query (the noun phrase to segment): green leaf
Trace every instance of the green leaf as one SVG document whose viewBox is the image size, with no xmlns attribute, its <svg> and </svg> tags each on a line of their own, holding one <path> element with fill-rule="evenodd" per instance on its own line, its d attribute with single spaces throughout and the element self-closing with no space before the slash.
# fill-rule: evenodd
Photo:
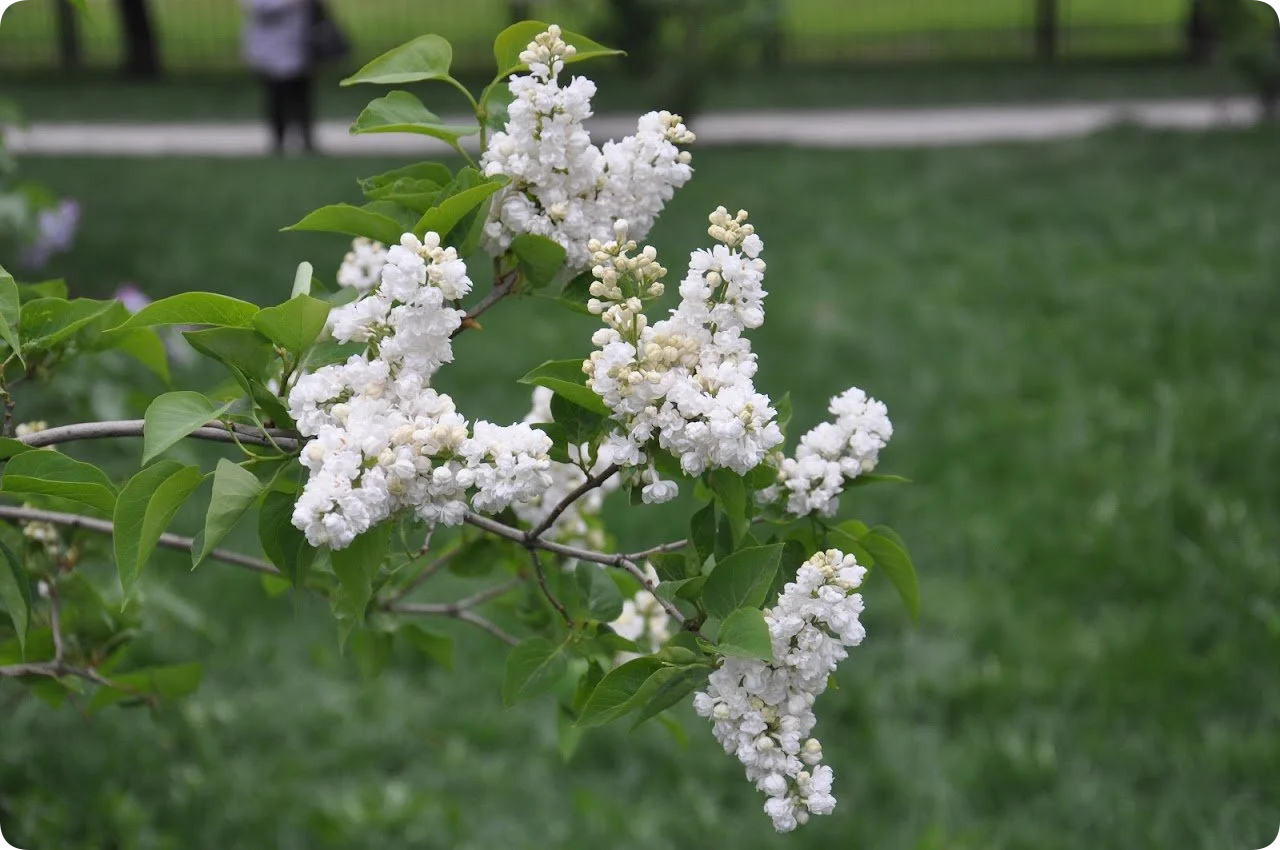
<svg viewBox="0 0 1280 850">
<path fill-rule="evenodd" d="M 18 288 L 12 275 L 0 265 L 0 340 L 6 343 L 13 352 L 18 353 L 20 362 L 22 361 L 20 340 L 18 332 L 20 325 L 20 299 Z"/>
<path fill-rule="evenodd" d="M 155 301 L 145 307 L 121 325 L 120 329 L 166 325 L 208 325 L 238 327 L 248 326 L 254 316 L 259 310 L 258 306 L 241 300 L 218 294 L 201 292 L 188 292 Z"/>
<path fill-rule="evenodd" d="M 0 437 L 0 460 L 6 460 L 18 454 L 30 451 L 38 450 L 17 439 L 5 437 Z"/>
<path fill-rule="evenodd" d="M 360 629 L 355 632 L 351 642 L 352 655 L 360 669 L 361 676 L 367 680 L 376 679 L 385 669 L 390 660 L 394 638 L 393 634 L 366 629 Z"/>
<path fill-rule="evenodd" d="M 282 229 L 289 231 L 313 231 L 339 233 L 373 239 L 389 245 L 397 244 L 405 231 L 394 218 L 348 204 L 336 204 L 323 207 L 314 211 L 295 224 Z"/>
<path fill-rule="evenodd" d="M 756 608 L 739 608 L 728 615 L 722 622 L 718 636 L 716 649 L 721 655 L 751 658 L 767 661 L 774 661 L 770 633 L 762 611 Z"/>
<path fill-rule="evenodd" d="M 330 309 L 330 304 L 302 293 L 280 305 L 264 309 L 253 318 L 253 327 L 270 340 L 295 355 L 300 354 L 315 342 L 324 328 Z"/>
<path fill-rule="evenodd" d="M 269 340 L 253 328 L 216 327 L 195 331 L 185 331 L 182 335 L 197 352 L 226 365 L 250 378 L 260 378 L 274 359 L 275 352 Z"/>
<path fill-rule="evenodd" d="M 92 349 L 96 351 L 118 350 L 131 356 L 168 384 L 170 377 L 168 357 L 163 340 L 152 328 L 111 329 L 99 335 L 92 345 Z"/>
<path fill-rule="evenodd" d="M 603 622 L 610 622 L 617 619 L 622 614 L 623 604 L 622 594 L 615 583 L 600 566 L 592 563 L 580 562 L 576 569 L 577 583 L 591 618 Z"/>
<path fill-rule="evenodd" d="M 585 385 L 586 377 L 582 369 L 584 360 L 579 359 L 546 361 L 519 379 L 519 383 L 546 387 L 561 395 L 568 400 L 590 411 L 607 416 L 610 412 L 600 397 Z"/>
<path fill-rule="evenodd" d="M 666 582 L 683 580 L 692 576 L 691 568 L 688 555 L 684 552 L 675 552 L 671 553 L 660 553 L 649 556 L 648 560 L 654 567 L 660 581 Z"/>
<path fill-rule="evenodd" d="M 177 699 L 190 694 L 198 688 L 202 675 L 202 666 L 197 663 L 155 667 L 110 677 L 113 687 L 105 686 L 99 689 L 89 704 L 89 710 L 94 711 L 111 705 L 145 696 L 156 697 L 165 700 Z"/>
<path fill-rule="evenodd" d="M 437 35 L 428 33 L 385 53 L 368 63 L 356 73 L 340 82 L 342 86 L 362 84 L 394 85 L 404 83 L 448 78 L 452 57 L 452 48 L 448 41 Z"/>
<path fill-rule="evenodd" d="M 434 137 L 456 146 L 458 138 L 477 134 L 480 129 L 478 125 L 446 125 L 413 94 L 403 91 L 393 91 L 385 96 L 374 100 L 364 109 L 350 129 L 353 135 L 368 133 L 410 133 Z"/>
<path fill-rule="evenodd" d="M 536 36 L 547 30 L 549 25 L 541 21 L 529 20 L 510 25 L 495 38 L 494 53 L 498 72 L 497 79 L 526 70 L 528 66 L 521 62 L 519 56 Z M 606 47 L 582 35 L 568 31 L 561 31 L 561 38 L 576 49 L 575 55 L 565 58 L 565 65 L 603 56 L 626 54 L 622 51 Z"/>
<path fill-rule="evenodd" d="M 428 210 L 413 229 L 414 233 L 421 237 L 428 232 L 434 232 L 444 239 L 465 216 L 478 208 L 507 183 L 506 178 L 495 179 L 467 189 L 440 201 L 438 205 Z"/>
<path fill-rule="evenodd" d="M 709 474 L 709 485 L 719 501 L 730 526 L 733 545 L 736 546 L 746 534 L 750 526 L 750 520 L 747 514 L 748 503 L 746 487 L 742 477 L 728 469 L 716 469 Z"/>
<path fill-rule="evenodd" d="M 539 289 L 551 283 L 564 264 L 567 252 L 560 244 L 544 236 L 533 234 L 521 234 L 512 241 L 510 251 L 516 256 L 525 279 L 534 290 Z"/>
<path fill-rule="evenodd" d="M 66 299 L 68 295 L 68 289 L 64 281 L 60 279 L 55 279 L 32 284 L 17 284 L 20 303 L 41 298 L 57 298 Z"/>
<path fill-rule="evenodd" d="M 293 285 L 291 289 L 291 298 L 302 296 L 310 295 L 311 290 L 314 278 L 314 268 L 312 264 L 306 261 L 301 261 L 296 271 Z"/>
<path fill-rule="evenodd" d="M 592 315 L 587 307 L 591 297 L 589 290 L 594 278 L 588 270 L 576 276 L 567 282 L 555 299 L 559 303 L 578 313 Z"/>
<path fill-rule="evenodd" d="M 689 540 L 693 543 L 698 559 L 699 566 L 714 553 L 716 534 L 716 516 L 714 503 L 709 503 L 696 512 L 691 519 Z"/>
<path fill-rule="evenodd" d="M 503 704 L 509 707 L 517 702 L 538 696 L 551 690 L 563 676 L 567 669 L 568 661 L 563 644 L 558 645 L 543 637 L 530 637 L 514 647 L 507 661 L 503 685 Z"/>
<path fill-rule="evenodd" d="M 651 657 L 640 657 L 624 663 L 608 673 L 592 692 L 583 708 L 578 721 L 578 726 L 589 727 L 602 725 L 623 716 L 641 705 L 667 681 L 679 672 L 678 668 L 664 667 L 661 662 Z"/>
<path fill-rule="evenodd" d="M 880 483 L 912 483 L 911 479 L 902 476 L 890 474 L 865 473 L 858 476 L 849 482 L 847 486 L 851 488 Z"/>
<path fill-rule="evenodd" d="M 676 704 L 704 684 L 710 671 L 704 667 L 681 668 L 678 673 L 664 682 L 654 691 L 632 725 L 632 730 L 648 720 Z"/>
<path fill-rule="evenodd" d="M 562 427 L 568 443 L 574 445 L 591 442 L 604 430 L 606 421 L 604 417 L 575 403 L 556 392 L 552 397 L 550 405 L 554 423 Z"/>
<path fill-rule="evenodd" d="M 762 606 L 778 567 L 784 544 L 774 544 L 739 550 L 717 562 L 702 591 L 701 601 L 710 617 L 725 619 L 738 608 Z"/>
<path fill-rule="evenodd" d="M 4 605 L 15 631 L 20 650 L 25 655 L 25 647 L 30 618 L 31 603 L 30 582 L 26 571 L 16 555 L 7 545 L 0 543 L 0 600 Z"/>
<path fill-rule="evenodd" d="M 197 466 L 186 466 L 174 461 L 163 461 L 141 471 L 132 477 L 120 493 L 113 516 L 113 537 L 114 551 L 122 588 L 126 598 L 130 595 L 143 567 L 152 555 L 160 537 L 180 507 L 205 478 Z"/>
<path fill-rule="evenodd" d="M 227 535 L 261 493 L 262 485 L 252 473 L 227 459 L 223 458 L 218 461 L 213 478 L 213 489 L 199 546 L 192 551 L 192 568 L 196 568 Z"/>
<path fill-rule="evenodd" d="M 436 162 L 419 162 L 380 174 L 360 179 L 359 183 L 366 196 L 372 199 L 384 197 L 383 193 L 403 181 L 408 181 L 419 186 L 420 191 L 429 184 L 437 190 L 453 182 L 453 175 L 447 166 Z"/>
<path fill-rule="evenodd" d="M 563 709 L 557 713 L 557 748 L 564 763 L 569 763 L 577 750 L 587 731 L 583 728 L 575 725 L 572 714 Z"/>
<path fill-rule="evenodd" d="M 0 489 L 7 493 L 38 494 L 66 499 L 111 514 L 116 507 L 116 490 L 106 474 L 93 465 L 77 461 L 51 449 L 21 453 L 8 461 L 0 485 Z"/>
<path fill-rule="evenodd" d="M 112 308 L 116 302 L 87 299 L 68 300 L 56 298 L 42 298 L 24 303 L 20 309 L 20 326 L 23 350 L 28 353 L 46 350 L 63 342 Z"/>
<path fill-rule="evenodd" d="M 142 462 L 144 466 L 160 454 L 199 428 L 215 420 L 230 407 L 231 403 L 216 405 L 199 393 L 187 391 L 177 391 L 159 395 L 148 407 L 145 414 L 143 431 L 144 441 Z"/>
<path fill-rule="evenodd" d="M 383 523 L 357 536 L 349 546 L 340 550 L 333 550 L 330 556 L 333 569 L 343 591 L 342 598 L 336 609 L 340 617 L 351 617 L 362 620 L 373 596 L 373 580 L 377 575 L 387 554 L 391 524 Z"/>
<path fill-rule="evenodd" d="M 447 670 L 453 670 L 454 664 L 454 639 L 448 636 L 428 631 L 417 625 L 411 624 L 402 626 L 398 629 L 397 634 L 401 636 L 417 649 L 425 654 Z"/>
<path fill-rule="evenodd" d="M 787 427 L 792 419 L 793 409 L 789 391 L 773 404 L 776 413 L 775 420 L 781 432 L 785 435 Z"/>
<path fill-rule="evenodd" d="M 883 526 L 876 526 L 861 541 L 873 558 L 877 568 L 887 574 L 896 589 L 914 621 L 918 623 L 920 614 L 920 591 L 915 568 L 905 547 L 895 533 Z"/>
<path fill-rule="evenodd" d="M 308 544 L 303 533 L 292 524 L 296 496 L 273 490 L 266 493 L 259 511 L 259 541 L 267 557 L 297 589 L 303 587 L 317 551 Z"/>
</svg>

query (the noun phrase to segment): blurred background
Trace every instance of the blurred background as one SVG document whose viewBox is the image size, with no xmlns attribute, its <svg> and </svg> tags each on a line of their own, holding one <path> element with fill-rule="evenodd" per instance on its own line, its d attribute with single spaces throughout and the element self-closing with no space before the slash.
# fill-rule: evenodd
<svg viewBox="0 0 1280 850">
<path fill-rule="evenodd" d="M 570 760 L 562 759 L 551 700 L 504 712 L 499 695 L 505 647 L 460 630 L 454 673 L 399 646 L 382 670 L 356 647 L 339 654 L 334 618 L 312 599 L 268 595 L 252 575 L 161 552 L 148 570 L 145 650 L 157 661 L 202 661 L 202 689 L 162 710 L 58 711 L 0 681 L 0 825 L 18 848 L 62 848 L 694 847 L 1059 848 L 1263 848 L 1280 824 L 1280 210 L 1280 133 L 1268 118 L 1280 81 L 1276 15 L 1255 0 L 701 0 L 331 0 L 353 52 L 316 80 L 317 111 L 339 134 L 378 89 L 337 86 L 341 77 L 387 48 L 429 31 L 454 43 L 456 73 L 475 88 L 492 76 L 491 38 L 512 19 L 553 20 L 631 55 L 578 67 L 598 82 L 597 112 L 614 116 L 666 105 L 714 128 L 717 144 L 694 148 L 695 179 L 674 198 L 651 237 L 671 269 L 704 240 L 705 215 L 718 205 L 748 209 L 767 246 L 768 322 L 754 336 L 764 391 L 793 396 L 796 434 L 824 419 L 826 399 L 854 383 L 888 404 L 896 430 L 881 467 L 915 483 L 851 490 L 842 513 L 895 527 L 910 545 L 921 577 L 923 619 L 914 627 L 882 576 L 867 584 L 869 635 L 818 705 L 819 732 L 836 775 L 837 813 L 776 837 L 738 765 L 685 706 L 681 728 L 593 729 Z M 267 157 L 258 84 L 239 60 L 240 7 L 232 0 L 88 0 L 85 15 L 59 0 L 25 0 L 5 12 L 0 30 L 0 95 L 13 141 L 0 178 L 0 263 L 26 281 L 65 277 L 73 294 L 105 298 L 126 284 L 151 298 L 202 288 L 271 304 L 286 296 L 300 260 L 331 276 L 348 244 L 342 237 L 278 232 L 315 206 L 360 198 L 355 180 L 414 160 L 410 153 Z M 533 299 L 504 303 L 460 343 L 441 381 L 469 415 L 510 422 L 529 407 L 513 380 L 541 361 L 587 351 L 593 323 Z M 139 418 L 160 380 L 105 356 L 19 397 L 18 419 Z M 617 506 L 609 509 L 621 546 L 681 536 L 686 513 Z M 1183 111 L 1204 129 L 1153 127 L 1131 117 L 1139 101 Z M 133 140 L 194 132 L 199 156 L 154 156 Z M 821 147 L 764 144 L 757 129 L 782 123 L 817 136 Z M 137 459 L 138 445 L 68 447 L 107 465 Z M 465 106 L 450 89 L 417 84 L 412 90 L 443 115 Z M 990 131 L 990 115 L 1031 128 L 1041 141 L 1011 142 Z M 446 600 L 483 585 L 483 577 L 457 575 L 429 591 Z M 210 386 L 222 376 L 194 362 L 182 368 L 182 386 Z M 1109 118 L 1092 134 L 1065 120 L 1082 110 Z M 127 140 L 91 156 L 73 152 L 107 137 Z M 894 144 L 875 141 L 882 120 L 897 121 Z M 201 517 L 184 511 L 175 527 L 190 534 Z M 256 552 L 255 534 L 244 530 L 231 544 Z"/>
</svg>

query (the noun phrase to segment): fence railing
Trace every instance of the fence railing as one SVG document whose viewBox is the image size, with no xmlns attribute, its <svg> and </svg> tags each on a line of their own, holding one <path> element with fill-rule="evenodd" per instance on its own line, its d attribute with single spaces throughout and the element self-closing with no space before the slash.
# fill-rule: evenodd
<svg viewBox="0 0 1280 850">
<path fill-rule="evenodd" d="M 770 54 L 789 64 L 989 58 L 1028 59 L 1050 52 L 1056 58 L 1185 54 L 1188 0 L 827 0 L 777 0 L 777 46 Z M 455 47 L 455 67 L 465 71 L 489 68 L 491 36 L 516 14 L 525 13 L 590 32 L 600 32 L 610 9 L 605 0 L 328 0 L 354 41 L 358 62 L 420 33 L 433 30 L 449 38 Z M 59 0 L 25 0 L 5 11 L 0 27 L 0 68 L 50 71 L 74 63 L 90 69 L 116 67 L 121 63 L 125 39 L 118 8 L 124 0 L 88 0 L 89 15 L 60 20 Z M 162 65 L 169 71 L 223 71 L 239 67 L 240 0 L 147 0 Z"/>
</svg>

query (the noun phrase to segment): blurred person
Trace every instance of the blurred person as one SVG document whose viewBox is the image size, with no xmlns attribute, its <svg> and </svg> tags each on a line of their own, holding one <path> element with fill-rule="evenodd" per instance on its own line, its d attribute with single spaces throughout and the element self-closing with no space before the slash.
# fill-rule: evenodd
<svg viewBox="0 0 1280 850">
<path fill-rule="evenodd" d="M 274 151 L 278 154 L 284 153 L 290 129 L 297 128 L 305 151 L 314 152 L 312 92 L 315 61 L 312 51 L 312 30 L 317 17 L 314 0 L 241 0 L 245 14 L 242 43 L 243 58 L 264 84 L 267 117 L 273 136 Z"/>
</svg>

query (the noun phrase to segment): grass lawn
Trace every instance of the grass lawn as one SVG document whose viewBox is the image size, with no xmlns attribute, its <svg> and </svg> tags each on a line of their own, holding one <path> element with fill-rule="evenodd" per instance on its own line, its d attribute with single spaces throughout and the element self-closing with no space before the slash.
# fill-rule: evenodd
<svg viewBox="0 0 1280 850">
<path fill-rule="evenodd" d="M 965 64 L 790 68 L 773 73 L 751 71 L 709 83 L 703 108 L 713 110 L 887 107 L 1066 101 L 1092 99 L 1191 97 L 1245 93 L 1244 83 L 1225 68 L 1139 62 L 1103 62 L 1070 64 L 1049 68 L 1035 64 L 982 62 Z M 181 121 L 260 120 L 263 105 L 260 87 L 246 73 L 173 77 L 159 84 L 140 83 L 97 72 L 71 76 L 12 74 L 0 86 L 0 97 L 14 101 L 29 121 Z M 641 85 L 600 61 L 589 72 L 599 87 L 594 103 L 597 112 L 637 112 L 669 106 L 669 92 Z M 326 118 L 353 120 L 370 100 L 385 92 L 374 86 L 339 87 L 337 75 L 327 75 L 316 83 L 317 113 Z M 469 107 L 453 88 L 427 83 L 411 88 L 439 114 L 467 114 Z M 468 76 L 463 80 L 478 92 L 489 80 Z"/>
<path fill-rule="evenodd" d="M 883 579 L 868 585 L 868 637 L 819 704 L 819 732 L 836 773 L 838 810 L 787 839 L 774 836 L 735 760 L 721 754 L 704 723 L 686 714 L 687 747 L 657 728 L 595 732 L 571 765 L 559 762 L 549 704 L 506 714 L 498 698 L 502 652 L 479 635 L 463 634 L 457 677 L 402 657 L 372 683 L 336 654 L 332 619 L 305 600 L 265 599 L 252 576 L 156 557 L 145 590 L 182 592 L 157 620 L 156 656 L 206 660 L 206 686 L 156 718 L 125 709 L 85 719 L 0 691 L 0 816 L 7 837 L 21 847 L 228 848 L 854 847 L 914 850 L 1025 848 L 1256 848 L 1269 842 L 1280 817 L 1280 526 L 1280 391 L 1280 247 L 1272 236 L 1280 198 L 1274 131 L 1199 136 L 1122 132 L 1062 144 L 881 152 L 746 149 L 695 154 L 696 179 L 675 198 L 653 237 L 671 268 L 696 243 L 713 206 L 747 207 L 766 244 L 769 321 L 755 336 L 762 388 L 793 393 L 799 428 L 818 422 L 826 397 L 855 382 L 888 403 L 897 431 L 882 466 L 917 483 L 853 491 L 849 511 L 901 530 L 921 572 L 924 620 L 913 630 Z M 301 258 L 329 269 L 343 250 L 337 239 L 275 232 L 315 205 L 355 197 L 354 175 L 394 165 L 367 161 L 26 160 L 24 171 L 83 201 L 83 238 L 60 267 L 84 294 L 102 294 L 128 279 L 158 296 L 200 286 L 261 300 L 286 290 Z M 484 333 L 464 336 L 444 382 L 471 416 L 518 417 L 526 402 L 508 381 L 576 339 L 585 353 L 591 322 L 517 301 L 492 312 Z M 672 516 L 614 507 L 624 538 L 665 537 Z M 26 401 L 18 413 L 59 412 L 48 397 Z"/>
<path fill-rule="evenodd" d="M 1034 12 L 1034 0 L 975 0 L 962 4 L 941 0 L 888 3 L 875 0 L 781 0 L 781 24 L 789 53 L 803 60 L 879 54 L 886 50 L 912 54 L 926 41 L 931 55 L 1027 55 Z M 417 34 L 432 30 L 453 41 L 457 66 L 472 70 L 489 68 L 491 39 L 509 21 L 508 0 L 473 0 L 464 4 L 410 0 L 330 0 L 331 7 L 350 33 L 360 56 L 370 57 Z M 1164 52 L 1176 48 L 1185 11 L 1185 0 L 1127 0 L 1122 4 L 1096 0 L 1076 0 L 1062 4 L 1063 30 L 1080 32 L 1063 46 L 1069 53 Z M 237 68 L 240 4 L 228 0 L 151 0 L 166 59 L 174 68 Z M 29 0 L 6 13 L 0 39 L 0 66 L 21 67 L 52 64 L 56 45 L 53 0 Z M 89 0 L 91 13 L 82 24 L 85 59 L 90 65 L 112 65 L 120 49 L 119 26 L 109 0 Z M 600 32 L 605 17 L 604 4 L 556 0 L 532 3 L 532 15 L 588 34 Z M 1120 30 L 1122 38 L 1095 39 L 1091 32 L 1098 29 Z"/>
</svg>

